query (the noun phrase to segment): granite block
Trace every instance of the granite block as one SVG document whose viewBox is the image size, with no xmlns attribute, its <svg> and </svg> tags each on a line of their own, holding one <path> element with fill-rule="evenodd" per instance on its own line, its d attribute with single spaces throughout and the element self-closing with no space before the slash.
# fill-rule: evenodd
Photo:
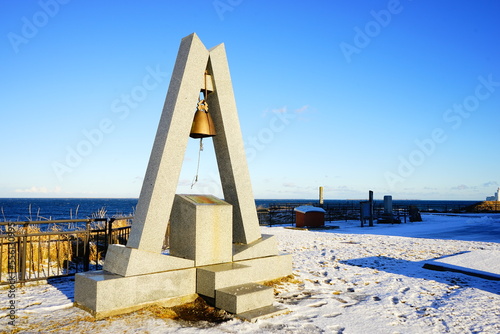
<svg viewBox="0 0 500 334">
<path fill-rule="evenodd" d="M 170 219 L 171 226 L 170 239 L 170 254 L 175 256 L 193 260 L 196 266 L 201 266 L 228 262 L 232 262 L 232 206 L 229 204 L 211 195 L 176 195 Z"/>
<path fill-rule="evenodd" d="M 215 306 L 231 313 L 240 313 L 267 306 L 272 305 L 274 300 L 274 288 L 254 283 L 248 283 L 246 284 L 229 287 L 216 290 L 215 295 Z"/>
<path fill-rule="evenodd" d="M 272 305 L 266 306 L 256 309 L 245 312 L 240 313 L 235 315 L 235 317 L 247 321 L 254 322 L 260 319 L 264 319 L 280 315 L 285 314 L 290 312 L 290 310 Z"/>
<path fill-rule="evenodd" d="M 279 255 L 241 261 L 218 265 L 214 265 L 201 267 L 197 267 L 197 293 L 204 295 L 211 298 L 215 298 L 215 290 L 232 286 L 255 282 L 261 282 L 287 276 L 292 273 L 292 259 L 291 255 Z"/>
<path fill-rule="evenodd" d="M 250 259 L 271 256 L 278 255 L 278 250 L 276 238 L 272 235 L 261 235 L 263 237 L 249 244 L 233 244 L 233 261 L 237 261 Z"/>
<path fill-rule="evenodd" d="M 284 255 L 273 256 L 251 259 L 234 262 L 236 264 L 248 267 L 247 272 L 248 282 L 261 282 L 287 276 L 292 274 L 292 254 L 286 254 Z"/>
<path fill-rule="evenodd" d="M 185 303 L 187 299 L 192 299 L 196 292 L 196 268 L 185 269 L 145 275 L 125 277 L 103 271 L 96 271 L 75 274 L 75 305 L 88 311 L 96 317 L 100 318 L 115 314 L 126 313 L 152 304 L 172 302 Z"/>
<path fill-rule="evenodd" d="M 196 292 L 200 294 L 211 298 L 215 298 L 215 290 L 218 289 L 250 282 L 248 281 L 246 275 L 248 266 L 232 263 L 227 263 L 225 264 L 220 264 L 195 268 L 197 271 L 196 288 Z"/>
<path fill-rule="evenodd" d="M 187 268 L 194 267 L 194 261 L 178 257 L 145 251 L 116 244 L 108 245 L 108 248 L 103 267 L 105 271 L 123 276 L 132 276 Z"/>
</svg>

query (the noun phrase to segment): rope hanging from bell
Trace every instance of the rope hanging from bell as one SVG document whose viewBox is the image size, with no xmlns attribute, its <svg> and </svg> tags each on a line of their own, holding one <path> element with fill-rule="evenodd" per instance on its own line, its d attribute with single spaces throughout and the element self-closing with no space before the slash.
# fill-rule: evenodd
<svg viewBox="0 0 500 334">
<path fill-rule="evenodd" d="M 203 150 L 203 141 L 202 143 L 203 138 L 204 137 L 200 138 L 200 143 L 198 155 L 198 160 L 196 174 L 193 180 L 191 186 L 191 190 L 198 181 L 199 169 L 200 165 L 200 161 L 201 153 Z"/>
</svg>

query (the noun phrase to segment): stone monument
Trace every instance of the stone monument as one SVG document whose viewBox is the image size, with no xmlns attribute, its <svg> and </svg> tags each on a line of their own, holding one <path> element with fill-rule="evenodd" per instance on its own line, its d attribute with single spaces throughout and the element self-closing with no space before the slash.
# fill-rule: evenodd
<svg viewBox="0 0 500 334">
<path fill-rule="evenodd" d="M 134 311 L 150 304 L 177 305 L 191 301 L 200 296 L 217 307 L 249 320 L 281 311 L 273 305 L 273 289 L 257 283 L 286 276 L 292 273 L 292 255 L 279 255 L 275 238 L 269 235 L 261 235 L 250 180 L 225 49 L 223 43 L 207 50 L 195 33 L 182 39 L 155 139 L 127 245 L 109 245 L 102 270 L 77 274 L 75 280 L 75 305 L 86 310 L 97 318 Z M 224 200 L 208 195 L 181 195 L 175 194 L 195 110 L 201 91 L 210 92 L 206 97 L 217 135 L 213 139 L 217 162 L 224 196 Z M 170 254 L 162 254 L 162 246 L 169 221 L 170 225 Z"/>
</svg>

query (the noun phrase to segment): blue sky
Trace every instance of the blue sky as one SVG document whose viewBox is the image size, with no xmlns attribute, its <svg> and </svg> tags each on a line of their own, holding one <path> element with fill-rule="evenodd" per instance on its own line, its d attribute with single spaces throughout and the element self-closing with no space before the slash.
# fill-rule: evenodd
<svg viewBox="0 0 500 334">
<path fill-rule="evenodd" d="M 394 1 L 264 1 L 258 0 L 178 1 L 106 1 L 48 0 L 15 2 L 2 0 L 0 6 L 0 72 L 2 136 L 0 143 L 0 197 L 138 197 L 181 38 L 196 32 L 207 48 L 225 43 L 255 198 L 317 198 L 318 186 L 325 186 L 325 199 L 363 199 L 371 189 L 377 199 L 391 193 L 395 199 L 432 199 L 481 200 L 494 193 L 500 182 L 498 144 L 500 140 L 500 20 L 500 2 L 491 0 L 469 2 L 408 0 Z M 198 183 L 191 189 L 191 183 L 196 172 L 198 141 L 190 139 L 177 192 L 222 194 L 211 140 L 204 140 Z"/>
</svg>

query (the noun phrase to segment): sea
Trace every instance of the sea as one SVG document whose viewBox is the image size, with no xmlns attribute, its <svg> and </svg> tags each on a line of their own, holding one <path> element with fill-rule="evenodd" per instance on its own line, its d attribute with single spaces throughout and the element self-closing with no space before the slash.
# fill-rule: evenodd
<svg viewBox="0 0 500 334">
<path fill-rule="evenodd" d="M 84 219 L 104 216 L 110 218 L 117 217 L 130 216 L 134 215 L 138 200 L 137 198 L 25 198 L 0 198 L 0 222 L 33 221 L 68 219 Z M 393 200 L 393 206 L 414 205 L 423 210 L 448 211 L 452 209 L 461 208 L 474 204 L 481 201 L 406 200 Z M 256 207 L 265 208 L 273 205 L 290 204 L 290 203 L 302 205 L 309 204 L 313 205 L 318 204 L 318 200 L 310 199 L 255 199 Z M 358 205 L 361 200 L 325 200 L 324 205 Z M 375 200 L 375 205 L 383 205 L 383 200 Z"/>
</svg>

